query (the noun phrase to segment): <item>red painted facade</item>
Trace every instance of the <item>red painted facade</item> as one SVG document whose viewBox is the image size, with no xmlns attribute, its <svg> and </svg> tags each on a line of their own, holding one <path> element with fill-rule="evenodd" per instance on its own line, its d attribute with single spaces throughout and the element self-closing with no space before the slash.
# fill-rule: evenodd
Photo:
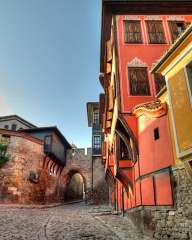
<svg viewBox="0 0 192 240">
<path fill-rule="evenodd" d="M 113 48 L 116 49 L 115 54 L 115 63 L 118 70 L 118 81 L 116 76 L 117 72 L 111 74 L 115 75 L 116 86 L 119 85 L 119 90 L 115 89 L 115 95 L 119 101 L 117 122 L 115 126 L 115 134 L 112 134 L 111 128 L 107 128 L 105 124 L 106 118 L 103 124 L 105 133 L 106 142 L 110 135 L 113 136 L 113 146 L 107 148 L 107 144 L 105 143 L 105 149 L 103 157 L 106 161 L 105 169 L 108 174 L 110 172 L 114 182 L 113 190 L 110 190 L 111 196 L 111 202 L 117 210 L 124 210 L 139 206 L 169 205 L 173 205 L 171 176 L 170 167 L 174 165 L 168 120 L 166 106 L 162 106 L 160 102 L 157 102 L 157 94 L 154 77 L 150 72 L 153 65 L 165 52 L 172 44 L 172 38 L 170 26 L 170 21 L 192 22 L 192 16 L 166 15 L 120 15 L 115 17 L 116 23 L 111 29 L 113 41 Z M 130 90 L 129 67 L 134 68 L 143 68 L 147 69 L 147 76 L 149 83 L 150 94 L 146 96 L 133 95 Z M 124 20 L 135 21 L 139 21 L 141 28 L 141 33 L 142 43 L 126 43 L 124 39 Z M 149 35 L 147 25 L 148 20 L 162 22 L 165 43 L 152 44 L 149 40 Z M 121 147 L 121 142 L 124 142 L 124 147 L 129 153 L 127 159 L 121 159 L 122 152 Z M 105 78 L 102 83 L 105 91 L 106 99 L 109 99 L 109 93 L 106 87 L 106 80 L 109 87 L 110 81 Z M 104 117 L 107 112 L 107 100 L 105 106 Z"/>
</svg>

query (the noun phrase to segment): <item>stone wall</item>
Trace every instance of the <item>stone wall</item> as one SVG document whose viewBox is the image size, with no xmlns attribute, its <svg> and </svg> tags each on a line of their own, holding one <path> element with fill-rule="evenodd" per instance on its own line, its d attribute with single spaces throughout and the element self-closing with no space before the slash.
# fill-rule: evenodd
<svg viewBox="0 0 192 240">
<path fill-rule="evenodd" d="M 101 157 L 96 157 L 92 159 L 92 154 L 91 148 L 87 148 L 87 154 L 85 154 L 85 149 L 81 149 L 75 148 L 76 149 L 69 150 L 67 154 L 67 159 L 66 166 L 63 170 L 62 172 L 60 182 L 61 180 L 61 187 L 63 184 L 63 190 L 61 191 L 67 191 L 66 184 L 67 181 L 68 183 L 67 176 L 68 176 L 72 173 L 80 173 L 82 176 L 84 180 L 85 184 L 85 196 L 86 200 L 90 202 L 90 201 L 97 204 L 102 203 L 107 201 L 108 192 L 107 187 L 107 185 L 104 177 L 105 175 L 104 171 L 104 167 L 102 163 Z M 93 159 L 93 169 L 92 166 L 92 161 Z M 92 178 L 92 174 L 93 172 L 93 176 Z M 93 188 L 93 193 L 92 191 Z"/>
<path fill-rule="evenodd" d="M 105 203 L 109 201 L 108 199 L 109 195 L 108 190 L 109 192 L 107 183 L 105 179 L 105 169 L 103 164 L 102 161 L 101 157 L 93 157 L 93 197 L 94 203 L 98 204 L 103 203 Z"/>
<path fill-rule="evenodd" d="M 24 204 L 57 202 L 65 201 L 65 194 L 71 178 L 76 173 L 81 174 L 84 182 L 84 195 L 86 200 L 93 200 L 94 203 L 103 203 L 107 198 L 107 188 L 104 176 L 104 167 L 102 164 L 101 158 L 98 157 L 93 160 L 93 170 L 92 167 L 92 154 L 91 149 L 88 149 L 87 154 L 85 154 L 85 149 L 72 149 L 67 152 L 67 157 L 66 166 L 59 165 L 52 159 L 44 154 L 43 147 L 43 142 L 30 136 L 25 135 L 21 133 L 4 130 L 0 130 L 0 138 L 2 133 L 10 136 L 10 141 L 8 145 L 7 153 L 9 156 L 9 161 L 0 167 L 0 203 L 20 203 Z M 93 171 L 93 179 L 92 176 L 92 169 Z"/>
<path fill-rule="evenodd" d="M 177 168 L 173 168 L 173 173 L 172 177 L 173 185 L 174 207 L 141 207 L 129 210 L 127 214 L 132 217 L 133 220 L 142 231 L 146 232 L 154 238 L 152 239 L 192 239 L 192 179 L 183 165 Z"/>
<path fill-rule="evenodd" d="M 47 165 L 45 169 L 43 165 L 45 158 L 43 150 L 43 145 L 41 141 L 30 137 L 24 137 L 18 133 L 13 136 L 10 135 L 10 141 L 8 145 L 7 153 L 9 157 L 8 161 L 0 167 L 0 202 L 5 203 L 20 203 L 25 204 L 38 203 L 42 203 L 54 201 L 58 201 L 59 197 L 57 193 L 58 181 L 59 176 L 55 174 L 50 175 L 50 171 Z"/>
</svg>

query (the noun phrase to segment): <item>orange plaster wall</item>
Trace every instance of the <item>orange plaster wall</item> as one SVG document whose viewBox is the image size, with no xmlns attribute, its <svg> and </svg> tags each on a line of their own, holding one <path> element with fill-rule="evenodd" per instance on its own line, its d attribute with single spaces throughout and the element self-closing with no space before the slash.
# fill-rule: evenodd
<svg viewBox="0 0 192 240">
<path fill-rule="evenodd" d="M 140 183 L 140 181 L 137 181 L 135 185 L 136 193 L 136 203 L 137 207 L 139 205 L 141 205 L 141 191 L 140 186 L 141 188 Z"/>
<path fill-rule="evenodd" d="M 132 115 L 133 116 L 127 115 L 129 114 L 124 114 L 123 116 L 127 124 L 131 129 L 131 130 L 136 138 L 137 140 L 138 138 L 138 122 L 136 117 Z"/>
<path fill-rule="evenodd" d="M 139 165 L 138 160 L 135 164 L 134 168 L 135 172 L 135 181 L 139 176 Z"/>
<path fill-rule="evenodd" d="M 173 204 L 172 193 L 170 178 L 170 177 L 169 173 L 160 173 L 162 174 L 158 174 L 155 176 L 156 194 L 156 201 L 157 205 L 171 205 Z"/>
<path fill-rule="evenodd" d="M 150 177 L 143 179 L 141 182 L 141 187 L 142 197 L 142 201 L 143 205 L 153 205 L 155 204 L 154 195 L 153 178 L 151 177 Z"/>
<path fill-rule="evenodd" d="M 123 35 L 123 20 L 125 16 L 118 16 L 117 24 L 118 28 L 118 43 L 120 70 L 120 78 L 121 100 L 121 108 L 122 112 L 130 111 L 135 105 L 148 101 L 153 100 L 155 95 L 155 88 L 153 76 L 149 72 L 151 70 L 152 64 L 156 62 L 162 55 L 171 45 L 171 37 L 169 29 L 167 20 L 167 16 L 161 16 L 163 23 L 164 30 L 166 42 L 165 44 L 148 44 L 148 36 L 144 18 L 144 16 L 139 16 L 141 21 L 141 25 L 143 40 L 143 44 L 130 44 L 124 43 Z M 129 92 L 128 71 L 128 63 L 132 61 L 135 57 L 139 58 L 143 62 L 145 63 L 148 69 L 148 76 L 149 79 L 151 96 L 130 96 Z M 191 16 L 186 16 L 184 17 L 187 21 L 191 21 Z"/>
<path fill-rule="evenodd" d="M 169 166 L 174 165 L 174 163 L 172 151 L 172 147 L 170 139 L 170 135 L 167 115 L 164 116 L 160 118 L 150 118 L 144 115 L 142 115 L 139 119 L 139 148 L 140 160 L 139 158 L 140 166 L 140 174 L 143 175 Z M 154 130 L 155 128 L 159 128 L 159 133 L 160 137 L 158 140 L 154 140 Z"/>
</svg>

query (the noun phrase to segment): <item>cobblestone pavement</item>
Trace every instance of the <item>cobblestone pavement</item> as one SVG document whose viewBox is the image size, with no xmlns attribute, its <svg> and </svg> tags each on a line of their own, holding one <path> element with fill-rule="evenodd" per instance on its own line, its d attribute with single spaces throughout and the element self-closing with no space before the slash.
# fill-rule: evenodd
<svg viewBox="0 0 192 240">
<path fill-rule="evenodd" d="M 111 215 L 109 210 L 105 207 L 101 207 L 87 206 L 80 202 L 79 204 L 67 205 L 44 209 L 39 209 L 0 207 L 0 240 L 63 240 L 61 239 L 70 240 L 117 240 L 121 239 L 132 240 L 138 240 L 142 239 L 147 240 L 150 238 L 145 237 L 138 233 L 135 227 L 129 219 L 119 216 Z"/>
</svg>

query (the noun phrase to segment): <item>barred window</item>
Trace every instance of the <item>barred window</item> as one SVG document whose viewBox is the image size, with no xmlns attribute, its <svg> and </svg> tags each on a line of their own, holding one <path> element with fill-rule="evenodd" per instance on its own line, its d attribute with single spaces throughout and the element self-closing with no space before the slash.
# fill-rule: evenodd
<svg viewBox="0 0 192 240">
<path fill-rule="evenodd" d="M 150 90 L 148 76 L 147 68 L 143 67 L 128 67 L 128 74 L 129 78 L 130 92 L 131 95 L 142 96 L 146 96 L 150 95 Z"/>
<path fill-rule="evenodd" d="M 184 22 L 182 21 L 170 21 L 169 24 L 171 34 L 172 40 L 173 43 L 184 30 L 185 30 L 186 26 Z"/>
<path fill-rule="evenodd" d="M 142 43 L 142 39 L 141 28 L 140 21 L 130 20 L 125 20 L 124 23 L 124 42 L 129 43 Z"/>
<path fill-rule="evenodd" d="M 162 21 L 147 21 L 146 20 L 148 33 L 149 43 L 155 43 L 160 44 L 165 43 L 165 39 L 163 27 Z"/>
<path fill-rule="evenodd" d="M 156 90 L 156 94 L 158 94 L 162 88 L 166 85 L 165 81 L 165 77 L 162 75 L 158 73 L 156 73 L 154 74 L 155 86 Z"/>
</svg>

